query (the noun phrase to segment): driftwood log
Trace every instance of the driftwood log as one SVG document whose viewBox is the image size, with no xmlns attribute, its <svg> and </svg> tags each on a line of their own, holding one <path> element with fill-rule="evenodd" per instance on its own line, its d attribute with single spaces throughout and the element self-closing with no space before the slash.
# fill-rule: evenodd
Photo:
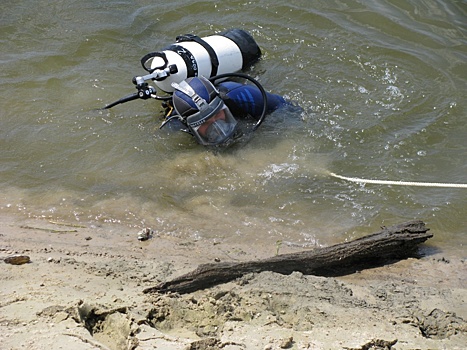
<svg viewBox="0 0 467 350">
<path fill-rule="evenodd" d="M 434 235 L 427 233 L 428 229 L 422 221 L 412 221 L 389 227 L 383 227 L 382 231 L 356 239 L 352 241 L 338 244 L 332 246 L 294 253 L 278 255 L 273 257 L 255 261 L 210 263 L 201 265 L 194 271 L 153 287 L 147 288 L 142 292 L 147 293 L 157 292 L 161 293 L 174 292 L 182 294 L 192 292 L 219 284 L 228 282 L 249 273 L 256 273 L 264 271 L 270 271 L 285 274 L 289 274 L 296 271 L 306 274 L 322 276 L 336 276 L 348 274 L 369 267 L 379 266 L 391 260 L 400 260 L 411 256 L 416 252 L 418 244 L 423 243 Z"/>
</svg>

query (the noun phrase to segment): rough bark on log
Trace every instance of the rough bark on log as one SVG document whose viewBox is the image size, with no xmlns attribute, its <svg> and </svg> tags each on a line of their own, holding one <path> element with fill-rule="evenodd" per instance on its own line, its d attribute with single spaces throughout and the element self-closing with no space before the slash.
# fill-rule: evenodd
<svg viewBox="0 0 467 350">
<path fill-rule="evenodd" d="M 248 273 L 257 273 L 263 271 L 270 271 L 285 274 L 289 274 L 295 271 L 313 275 L 326 276 L 334 276 L 347 274 L 360 268 L 375 266 L 391 259 L 400 259 L 407 258 L 416 251 L 417 246 L 434 235 L 427 233 L 428 229 L 422 221 L 412 221 L 401 224 L 382 228 L 382 231 L 356 239 L 352 241 L 338 244 L 332 246 L 294 253 L 278 255 L 273 257 L 254 261 L 213 263 L 200 265 L 196 270 L 156 286 L 145 289 L 144 293 L 160 292 L 158 293 L 174 292 L 182 294 L 211 287 L 215 285 L 231 281 Z"/>
</svg>

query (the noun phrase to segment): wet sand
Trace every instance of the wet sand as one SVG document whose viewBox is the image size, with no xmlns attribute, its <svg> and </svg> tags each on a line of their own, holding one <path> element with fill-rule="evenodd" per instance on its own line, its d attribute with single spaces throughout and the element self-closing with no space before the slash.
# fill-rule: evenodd
<svg viewBox="0 0 467 350">
<path fill-rule="evenodd" d="M 2 349 L 288 349 L 464 349 L 467 342 L 467 263 L 464 258 L 433 250 L 431 254 L 417 259 L 412 258 L 388 265 L 337 278 L 307 276 L 297 273 L 286 276 L 268 272 L 248 275 L 235 281 L 186 295 L 145 295 L 143 289 L 192 270 L 200 264 L 217 261 L 240 261 L 268 257 L 277 247 L 179 238 L 158 234 L 143 242 L 137 239 L 138 231 L 116 225 L 103 225 L 99 227 L 80 226 L 1 214 L 0 259 L 15 254 L 28 255 L 32 261 L 22 265 L 1 264 L 0 275 L 2 283 L 0 299 L 0 342 Z M 283 246 L 280 253 L 299 251 L 304 248 Z"/>
</svg>

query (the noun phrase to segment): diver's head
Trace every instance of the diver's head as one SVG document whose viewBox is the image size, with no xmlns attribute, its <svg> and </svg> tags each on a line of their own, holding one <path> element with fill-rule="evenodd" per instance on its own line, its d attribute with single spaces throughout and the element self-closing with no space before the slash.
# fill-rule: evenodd
<svg viewBox="0 0 467 350">
<path fill-rule="evenodd" d="M 213 146 L 228 143 L 233 137 L 237 124 L 237 122 L 228 108 L 220 97 L 218 92 L 212 83 L 204 77 L 193 77 L 179 83 L 171 83 L 175 90 L 173 97 L 173 104 L 176 111 L 184 121 L 190 131 L 200 144 L 207 146 Z"/>
</svg>

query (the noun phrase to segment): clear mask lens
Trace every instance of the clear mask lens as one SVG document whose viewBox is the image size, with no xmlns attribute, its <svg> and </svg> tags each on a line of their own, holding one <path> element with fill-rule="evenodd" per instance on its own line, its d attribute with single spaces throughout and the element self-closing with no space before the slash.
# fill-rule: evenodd
<svg viewBox="0 0 467 350">
<path fill-rule="evenodd" d="M 226 107 L 222 101 L 218 106 L 210 111 L 210 114 L 203 118 L 201 124 L 198 122 L 196 126 L 189 124 L 191 131 L 201 145 L 219 145 L 226 142 L 233 137 L 237 124 L 237 122 L 227 107 Z"/>
<path fill-rule="evenodd" d="M 217 120 L 212 123 L 207 129 L 206 133 L 206 137 L 207 141 L 211 144 L 218 144 L 222 142 L 233 134 L 235 128 L 235 124 L 226 122 L 225 120 Z"/>
</svg>

